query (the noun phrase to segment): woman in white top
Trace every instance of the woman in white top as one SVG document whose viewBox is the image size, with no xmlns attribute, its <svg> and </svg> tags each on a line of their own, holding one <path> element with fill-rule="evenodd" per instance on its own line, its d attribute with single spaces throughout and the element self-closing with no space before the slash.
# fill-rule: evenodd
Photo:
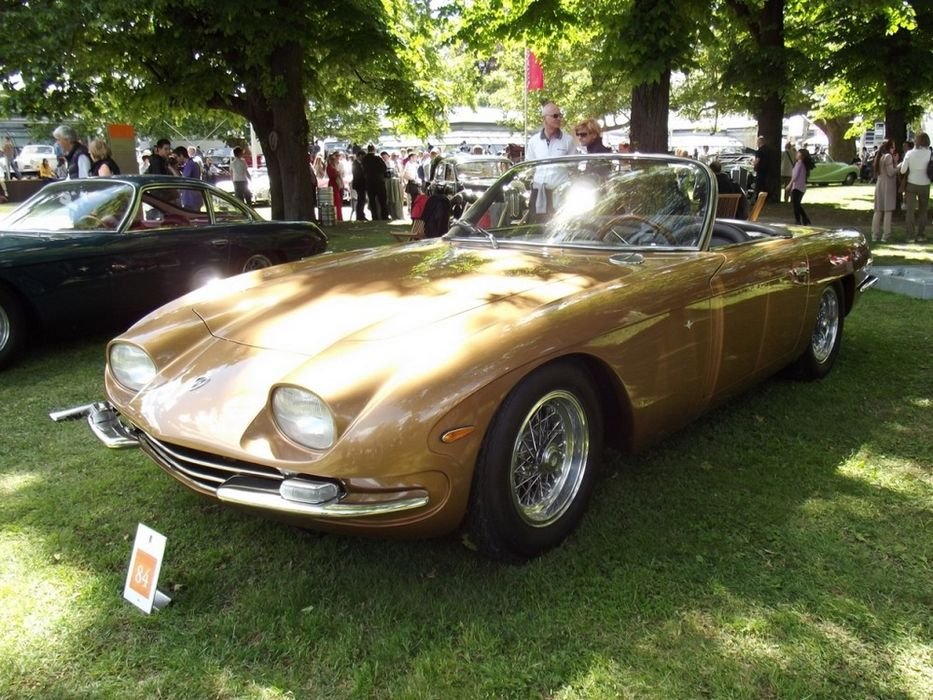
<svg viewBox="0 0 933 700">
<path fill-rule="evenodd" d="M 928 217 L 928 207 L 931 181 L 927 174 L 927 167 L 931 158 L 929 134 L 922 132 L 917 135 L 915 147 L 906 153 L 900 167 L 900 172 L 907 175 L 906 189 L 904 201 L 905 205 L 907 238 L 920 242 L 925 240 L 924 232 Z M 915 208 L 917 209 L 916 216 L 916 235 L 915 232 Z"/>
</svg>

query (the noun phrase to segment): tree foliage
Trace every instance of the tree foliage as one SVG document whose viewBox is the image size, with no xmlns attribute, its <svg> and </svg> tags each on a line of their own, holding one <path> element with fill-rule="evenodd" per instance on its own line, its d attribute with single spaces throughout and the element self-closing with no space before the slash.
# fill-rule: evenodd
<svg viewBox="0 0 933 700">
<path fill-rule="evenodd" d="M 121 0 L 5 0 L 4 29 L 18 40 L 6 43 L 0 68 L 5 110 L 62 120 L 138 120 L 149 115 L 171 115 L 172 119 L 210 121 L 210 110 L 231 113 L 253 124 L 269 164 L 274 216 L 310 218 L 310 176 L 307 165 L 308 114 L 324 128 L 336 128 L 346 116 L 355 135 L 376 134 L 380 117 L 396 118 L 408 130 L 427 132 L 437 124 L 436 115 L 444 113 L 445 95 L 431 78 L 437 65 L 430 45 L 435 35 L 425 30 L 430 20 L 429 0 L 326 0 L 312 4 L 277 0 L 151 0 L 147 3 L 126 3 Z"/>
<path fill-rule="evenodd" d="M 650 150 L 666 149 L 668 103 L 695 115 L 746 110 L 757 116 L 760 130 L 776 143 L 781 137 L 781 119 L 789 113 L 809 111 L 839 139 L 856 117 L 885 118 L 890 136 L 904 133 L 933 95 L 933 4 L 926 0 L 719 0 L 397 0 L 320 0 L 312 4 L 283 0 L 151 0 L 143 5 L 114 0 L 0 0 L 6 42 L 0 56 L 0 112 L 84 125 L 89 134 L 101 132 L 106 122 L 129 121 L 151 136 L 208 133 L 244 136 L 247 122 L 254 125 L 270 165 L 274 215 L 307 218 L 310 212 L 307 135 L 339 135 L 358 141 L 376 137 L 387 118 L 406 134 L 426 135 L 442 128 L 449 104 L 493 105 L 521 115 L 524 49 L 533 49 L 545 67 L 546 90 L 532 95 L 531 107 L 546 99 L 556 100 L 571 119 L 600 116 L 610 124 L 617 115 L 631 112 L 633 136 Z"/>
</svg>

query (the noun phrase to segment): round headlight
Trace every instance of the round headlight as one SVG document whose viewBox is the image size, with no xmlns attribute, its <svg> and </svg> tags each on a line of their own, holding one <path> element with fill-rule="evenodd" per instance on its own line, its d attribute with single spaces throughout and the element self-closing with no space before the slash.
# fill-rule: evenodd
<svg viewBox="0 0 933 700">
<path fill-rule="evenodd" d="M 155 377 L 156 373 L 155 364 L 145 351 L 134 345 L 123 343 L 116 343 L 111 347 L 109 355 L 109 362 L 112 374 L 120 384 L 134 391 L 139 391 Z"/>
<path fill-rule="evenodd" d="M 332 447 L 336 439 L 336 426 L 334 418 L 327 404 L 312 392 L 296 387 L 278 387 L 272 395 L 272 410 L 275 421 L 280 430 L 288 437 L 298 443 L 315 450 L 324 450 Z"/>
</svg>

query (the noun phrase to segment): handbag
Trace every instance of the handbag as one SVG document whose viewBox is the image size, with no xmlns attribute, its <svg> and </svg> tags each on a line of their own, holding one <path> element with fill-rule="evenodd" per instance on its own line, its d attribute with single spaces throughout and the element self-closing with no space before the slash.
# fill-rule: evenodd
<svg viewBox="0 0 933 700">
<path fill-rule="evenodd" d="M 931 157 L 928 161 L 926 171 L 927 177 L 933 182 L 933 153 L 931 153 Z"/>
</svg>

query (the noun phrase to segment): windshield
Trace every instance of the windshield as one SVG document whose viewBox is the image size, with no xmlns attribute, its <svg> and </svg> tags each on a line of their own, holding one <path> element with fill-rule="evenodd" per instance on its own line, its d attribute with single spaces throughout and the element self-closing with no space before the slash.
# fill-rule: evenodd
<svg viewBox="0 0 933 700">
<path fill-rule="evenodd" d="M 511 163 L 498 159 L 493 160 L 487 160 L 465 161 L 458 164 L 458 171 L 462 180 L 467 181 L 497 179 L 502 175 L 511 167 Z"/>
<path fill-rule="evenodd" d="M 126 216 L 133 199 L 134 189 L 130 184 L 103 180 L 81 179 L 49 184 L 3 220 L 2 225 L 5 231 L 96 231 L 117 229 Z"/>
<path fill-rule="evenodd" d="M 466 211 L 462 223 L 455 223 L 448 236 L 452 238 L 476 238 L 488 240 L 491 233 L 497 242 L 518 242 L 536 244 L 618 248 L 659 246 L 696 248 L 700 245 L 704 230 L 711 224 L 713 209 L 709 204 L 715 189 L 708 169 L 697 161 L 657 156 L 581 156 L 521 163 L 503 177 Z"/>
</svg>

